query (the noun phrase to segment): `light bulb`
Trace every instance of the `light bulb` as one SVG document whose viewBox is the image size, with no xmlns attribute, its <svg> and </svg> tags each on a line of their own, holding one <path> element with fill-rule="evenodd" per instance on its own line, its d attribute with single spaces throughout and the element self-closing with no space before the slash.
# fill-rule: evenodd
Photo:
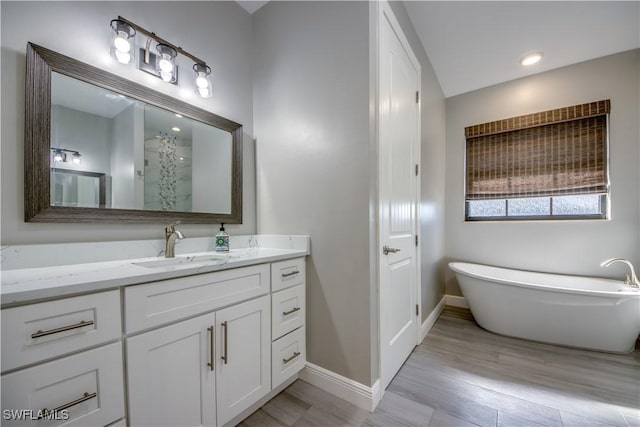
<svg viewBox="0 0 640 427">
<path fill-rule="evenodd" d="M 173 75 L 171 71 L 160 71 L 160 75 L 163 81 L 167 82 L 171 82 L 173 78 Z"/>
<path fill-rule="evenodd" d="M 128 35 L 125 33 L 121 31 L 122 32 L 118 32 L 118 36 L 114 39 L 114 45 L 117 50 L 123 53 L 128 53 L 131 49 L 131 45 L 129 41 L 128 40 Z"/>
<path fill-rule="evenodd" d="M 166 55 L 163 55 L 162 59 L 160 60 L 158 65 L 162 72 L 170 73 L 173 69 L 173 64 L 170 59 L 166 59 L 170 56 Z"/>
<path fill-rule="evenodd" d="M 538 62 L 542 59 L 543 54 L 540 52 L 536 53 L 534 53 L 526 56 L 520 61 L 521 65 L 525 66 L 529 66 L 534 64 Z"/>
<path fill-rule="evenodd" d="M 58 151 L 56 151 L 54 157 L 54 161 L 59 162 L 63 160 L 62 153 Z"/>
<path fill-rule="evenodd" d="M 208 88 L 209 84 L 208 79 L 207 81 L 206 75 L 203 74 L 205 73 L 199 73 L 198 77 L 196 79 L 196 84 L 199 89 L 204 89 Z"/>
<path fill-rule="evenodd" d="M 115 49 L 114 53 L 116 58 L 118 62 L 125 64 L 128 64 L 131 60 L 131 54 L 130 54 L 126 52 L 121 52 L 120 50 L 116 49 Z"/>
<path fill-rule="evenodd" d="M 80 154 L 78 153 L 74 153 L 72 157 L 72 163 L 76 165 L 79 165 L 81 162 L 80 158 Z"/>
<path fill-rule="evenodd" d="M 202 98 L 206 98 L 209 97 L 210 93 L 209 89 L 207 88 L 198 88 L 198 93 Z"/>
</svg>

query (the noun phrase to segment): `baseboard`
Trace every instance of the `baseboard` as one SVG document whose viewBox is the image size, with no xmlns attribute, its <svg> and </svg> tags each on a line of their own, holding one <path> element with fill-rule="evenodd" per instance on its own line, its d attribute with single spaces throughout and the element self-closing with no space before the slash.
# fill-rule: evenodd
<svg viewBox="0 0 640 427">
<path fill-rule="evenodd" d="M 469 306 L 465 298 L 461 296 L 445 295 L 445 301 L 446 305 L 463 308 L 469 308 Z"/>
<path fill-rule="evenodd" d="M 355 405 L 368 411 L 373 412 L 380 401 L 381 390 L 380 389 L 380 381 L 378 380 L 370 387 L 311 363 L 307 362 L 305 367 L 299 374 L 300 379 L 323 390 L 347 401 Z"/>
<path fill-rule="evenodd" d="M 446 296 L 444 296 L 421 325 L 419 341 L 421 343 L 427 335 L 428 333 L 434 325 L 440 315 L 444 309 L 445 306 Z"/>
</svg>

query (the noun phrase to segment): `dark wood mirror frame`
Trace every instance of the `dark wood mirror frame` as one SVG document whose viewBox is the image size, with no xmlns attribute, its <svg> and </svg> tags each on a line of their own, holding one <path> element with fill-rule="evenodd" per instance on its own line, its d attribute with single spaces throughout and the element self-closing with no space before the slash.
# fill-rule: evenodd
<svg viewBox="0 0 640 427">
<path fill-rule="evenodd" d="M 24 205 L 26 222 L 55 222 L 162 223 L 177 221 L 184 223 L 226 223 L 233 224 L 242 222 L 242 125 L 125 79 L 32 43 L 28 43 L 26 55 L 25 130 L 24 176 L 25 180 Z M 51 206 L 50 194 L 51 104 L 51 72 L 56 72 L 127 96 L 182 115 L 231 133 L 232 144 L 231 214 L 117 209 L 85 208 Z"/>
</svg>

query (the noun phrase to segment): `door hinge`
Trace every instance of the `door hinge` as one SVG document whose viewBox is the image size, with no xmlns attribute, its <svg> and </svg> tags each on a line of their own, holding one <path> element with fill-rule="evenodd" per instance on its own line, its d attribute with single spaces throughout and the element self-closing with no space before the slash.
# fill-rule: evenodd
<svg viewBox="0 0 640 427">
<path fill-rule="evenodd" d="M 419 166 L 417 163 L 415 166 L 415 175 L 418 176 L 419 174 Z"/>
<path fill-rule="evenodd" d="M 419 316 L 419 306 L 420 305 L 416 304 L 416 316 Z"/>
<path fill-rule="evenodd" d="M 420 95 L 419 96 L 419 91 L 416 91 L 416 103 L 419 103 L 419 99 Z"/>
<path fill-rule="evenodd" d="M 419 244 L 419 239 L 418 235 L 415 235 L 415 242 L 416 248 Z"/>
</svg>

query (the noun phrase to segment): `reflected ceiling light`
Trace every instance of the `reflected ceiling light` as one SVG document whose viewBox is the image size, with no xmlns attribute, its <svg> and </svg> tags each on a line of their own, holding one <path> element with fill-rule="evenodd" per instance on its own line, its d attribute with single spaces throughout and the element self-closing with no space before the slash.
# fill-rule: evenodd
<svg viewBox="0 0 640 427">
<path fill-rule="evenodd" d="M 111 54 L 119 63 L 127 64 L 131 62 L 133 58 L 133 42 L 136 31 L 133 27 L 123 20 L 119 19 L 113 19 L 110 24 L 115 33 L 112 42 Z"/>
<path fill-rule="evenodd" d="M 182 118 L 183 116 L 181 114 L 175 113 L 175 116 L 179 118 Z"/>
<path fill-rule="evenodd" d="M 138 61 L 138 68 L 161 79 L 166 82 L 178 85 L 178 67 L 175 63 L 179 53 L 194 62 L 196 94 L 204 98 L 212 97 L 212 86 L 210 78 L 211 68 L 205 62 L 179 47 L 172 44 L 153 33 L 119 16 L 110 23 L 116 34 L 113 44 L 114 55 L 119 62 L 129 63 L 133 57 L 133 47 L 132 38 L 139 32 L 147 37 L 146 47 L 140 49 L 140 57 Z M 156 43 L 157 54 L 150 51 L 152 41 Z"/>
<path fill-rule="evenodd" d="M 524 66 L 529 66 L 534 64 L 538 62 L 542 59 L 543 55 L 542 52 L 538 52 L 527 55 L 521 59 L 520 63 Z"/>
<path fill-rule="evenodd" d="M 180 132 L 182 130 L 179 128 L 174 126 L 173 128 L 172 126 L 172 130 L 176 132 Z"/>
</svg>

